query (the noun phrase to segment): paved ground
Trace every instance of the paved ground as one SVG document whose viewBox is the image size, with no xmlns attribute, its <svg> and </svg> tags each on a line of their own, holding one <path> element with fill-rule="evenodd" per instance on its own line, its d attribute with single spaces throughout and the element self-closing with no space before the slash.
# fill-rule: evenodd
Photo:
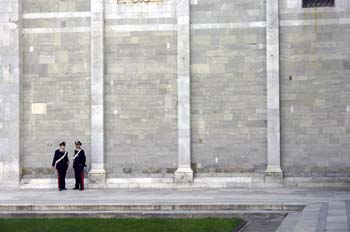
<svg viewBox="0 0 350 232">
<path fill-rule="evenodd" d="M 185 205 L 247 205 L 258 206 L 257 210 L 285 209 L 278 206 L 306 205 L 303 210 L 295 210 L 289 214 L 279 227 L 280 221 L 271 221 L 274 228 L 279 225 L 278 232 L 286 232 L 290 231 L 303 232 L 314 231 L 345 232 L 349 232 L 350 214 L 350 189 L 310 189 L 270 188 L 268 189 L 192 189 L 170 190 L 139 190 L 135 189 L 129 190 L 87 190 L 82 192 L 70 190 L 61 192 L 50 190 L 36 190 L 0 191 L 0 206 L 9 205 L 57 205 L 72 205 L 76 204 L 87 205 L 112 204 L 131 205 L 157 205 L 162 204 Z M 247 231 L 259 231 L 259 223 L 261 223 L 260 231 L 266 231 L 261 229 L 263 225 L 269 226 L 263 221 L 251 225 L 256 227 L 247 228 Z M 267 209 L 266 206 L 273 206 Z"/>
<path fill-rule="evenodd" d="M 114 190 L 110 189 L 104 190 L 93 190 L 77 191 L 69 190 L 60 192 L 52 190 L 34 190 L 0 191 L 0 203 L 51 203 L 55 202 L 66 203 L 89 203 L 87 202 L 101 203 L 191 203 L 195 202 L 200 203 L 262 203 L 267 204 L 274 203 L 278 204 L 285 203 L 306 203 L 317 202 L 340 201 L 350 200 L 350 189 L 303 189 L 281 188 L 269 188 L 265 189 L 200 189 L 160 190 L 156 189 L 144 190 L 146 189 Z"/>
<path fill-rule="evenodd" d="M 283 220 L 283 218 L 277 217 L 279 218 L 269 219 L 265 219 L 250 221 L 247 225 L 247 226 L 240 231 L 244 232 L 272 232 L 277 230 Z"/>
</svg>

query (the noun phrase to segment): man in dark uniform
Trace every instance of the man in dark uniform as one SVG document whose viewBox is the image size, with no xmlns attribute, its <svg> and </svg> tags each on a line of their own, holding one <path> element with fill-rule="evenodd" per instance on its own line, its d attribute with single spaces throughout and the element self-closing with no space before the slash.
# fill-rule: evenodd
<svg viewBox="0 0 350 232">
<path fill-rule="evenodd" d="M 58 187 L 59 191 L 66 190 L 65 182 L 66 172 L 69 164 L 68 153 L 69 152 L 65 151 L 65 147 L 66 143 L 64 142 L 63 142 L 58 145 L 60 145 L 60 149 L 56 150 L 54 156 L 52 164 L 52 167 L 56 168 L 58 175 Z"/>
<path fill-rule="evenodd" d="M 75 186 L 74 190 L 84 190 L 84 167 L 86 167 L 86 158 L 84 150 L 81 147 L 82 143 L 79 141 L 75 141 L 75 144 L 76 148 L 74 152 L 73 162 L 73 166 L 75 174 Z"/>
</svg>

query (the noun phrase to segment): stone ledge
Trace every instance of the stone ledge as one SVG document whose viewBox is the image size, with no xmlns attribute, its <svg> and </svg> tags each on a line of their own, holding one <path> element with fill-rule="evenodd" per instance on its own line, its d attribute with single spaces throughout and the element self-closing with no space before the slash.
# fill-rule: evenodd
<svg viewBox="0 0 350 232">
<path fill-rule="evenodd" d="M 193 170 L 189 167 L 187 168 L 178 168 L 175 172 L 175 183 L 180 184 L 189 184 L 193 182 Z"/>
<path fill-rule="evenodd" d="M 277 166 L 269 165 L 266 170 L 265 173 L 264 182 L 268 185 L 282 186 L 283 184 L 283 171 L 282 171 L 280 166 Z"/>
<path fill-rule="evenodd" d="M 89 187 L 94 188 L 105 188 L 106 186 L 106 171 L 102 169 L 92 169 L 89 173 Z"/>
<path fill-rule="evenodd" d="M 118 0 L 117 3 L 120 4 L 125 4 L 130 3 L 128 4 L 133 3 L 146 3 L 159 2 L 163 2 L 163 0 Z"/>
<path fill-rule="evenodd" d="M 257 187 L 257 188 L 280 187 L 327 187 L 350 188 L 350 178 L 346 177 L 338 178 L 324 178 L 290 177 L 284 178 L 283 183 L 265 182 L 264 177 L 260 178 L 245 175 L 241 176 L 237 175 L 232 177 L 195 177 L 192 183 L 177 183 L 174 181 L 174 177 L 158 178 L 106 178 L 105 185 L 101 186 L 92 184 L 89 179 L 85 179 L 85 184 L 86 188 L 90 188 L 129 189 L 141 188 L 164 189 L 172 189 L 191 188 L 195 189 L 202 188 L 209 188 L 213 189 L 218 188 L 238 188 L 236 187 L 246 188 Z M 19 186 L 20 189 L 57 189 L 57 182 L 56 178 L 48 179 L 22 179 Z M 68 187 L 73 187 L 74 183 L 74 179 L 68 178 L 66 180 Z"/>
<path fill-rule="evenodd" d="M 214 204 L 196 203 L 180 203 L 182 204 L 174 203 L 156 204 L 152 203 L 118 204 L 111 204 L 95 202 L 92 202 L 87 204 L 77 203 L 50 204 L 44 203 L 37 204 L 33 203 L 23 204 L 0 204 L 0 212 L 6 211 L 9 212 L 33 211 L 31 212 L 42 211 L 54 211 L 71 212 L 75 211 L 90 212 L 96 211 L 103 212 L 139 212 L 170 211 L 174 212 L 195 211 L 236 211 L 234 212 L 243 211 L 257 212 L 266 211 L 284 212 L 301 211 L 305 208 L 305 204 L 292 205 L 276 203 L 274 204 L 252 203 L 248 204 L 244 203 L 239 203 L 235 204 L 229 203 Z"/>
<path fill-rule="evenodd" d="M 61 211 L 18 211 L 20 212 L 12 211 L 4 211 L 0 212 L 0 218 L 95 218 L 156 218 L 199 218 L 203 217 L 228 218 L 236 217 L 241 218 L 252 218 L 256 217 L 260 218 L 266 218 L 283 217 L 288 213 L 281 211 L 249 211 L 245 210 L 233 211 L 229 210 L 227 211 L 215 210 L 210 211 L 201 211 L 197 212 L 181 211 L 173 212 L 175 211 L 151 211 L 153 212 L 145 211 L 136 211 L 132 212 L 128 211 L 116 211 L 112 212 L 100 211 L 68 211 L 67 212 Z"/>
</svg>

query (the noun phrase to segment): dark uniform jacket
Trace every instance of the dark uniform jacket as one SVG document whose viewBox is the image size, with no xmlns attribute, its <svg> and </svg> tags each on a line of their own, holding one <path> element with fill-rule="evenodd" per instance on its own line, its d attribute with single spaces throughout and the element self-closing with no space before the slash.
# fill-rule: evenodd
<svg viewBox="0 0 350 232">
<path fill-rule="evenodd" d="M 86 158 L 84 150 L 82 149 L 78 155 L 77 155 L 73 161 L 73 168 L 76 169 L 83 169 L 86 165 Z M 74 152 L 74 156 L 80 151 L 76 150 Z"/>
<path fill-rule="evenodd" d="M 52 164 L 52 166 L 55 166 L 57 160 L 59 160 L 63 155 L 64 157 L 65 152 L 67 152 L 66 156 L 60 161 L 57 163 L 56 168 L 62 170 L 67 169 L 68 167 L 69 161 L 68 156 L 68 152 L 66 151 L 62 151 L 58 149 L 57 151 L 56 149 L 54 156 Z"/>
</svg>

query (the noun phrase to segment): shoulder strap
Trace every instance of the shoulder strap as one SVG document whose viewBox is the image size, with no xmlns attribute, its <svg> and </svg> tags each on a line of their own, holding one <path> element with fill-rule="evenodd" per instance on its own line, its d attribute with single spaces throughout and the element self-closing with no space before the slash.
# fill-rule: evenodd
<svg viewBox="0 0 350 232">
<path fill-rule="evenodd" d="M 82 150 L 82 149 L 78 151 L 77 154 L 74 155 L 73 160 L 77 157 Z"/>
<path fill-rule="evenodd" d="M 64 159 L 67 154 L 67 152 L 65 152 L 63 156 L 59 159 L 56 161 L 55 166 L 56 168 L 56 166 L 60 161 Z"/>
</svg>

